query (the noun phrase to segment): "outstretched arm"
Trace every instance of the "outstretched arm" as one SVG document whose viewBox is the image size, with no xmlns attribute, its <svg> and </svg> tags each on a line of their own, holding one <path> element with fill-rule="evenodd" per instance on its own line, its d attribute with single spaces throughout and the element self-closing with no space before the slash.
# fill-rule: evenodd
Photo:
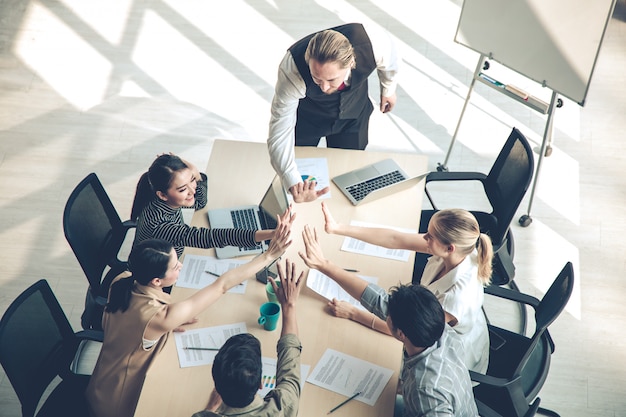
<svg viewBox="0 0 626 417">
<path fill-rule="evenodd" d="M 340 224 L 335 221 L 329 209 L 323 201 L 322 208 L 325 220 L 325 229 L 326 233 L 347 236 L 375 245 L 393 249 L 405 249 L 425 253 L 429 253 L 426 241 L 423 234 L 417 234 L 400 232 L 392 229 L 382 228 L 373 228 Z"/>
<path fill-rule="evenodd" d="M 222 275 L 212 284 L 200 290 L 187 299 L 167 306 L 156 315 L 150 322 L 146 331 L 145 338 L 154 339 L 167 332 L 192 319 L 212 304 L 231 288 L 251 277 L 255 276 L 256 272 L 267 266 L 283 254 L 291 244 L 290 229 L 292 222 L 291 212 L 289 210 L 283 215 L 278 217 L 278 225 L 275 231 L 275 237 L 271 241 L 269 249 L 249 262 L 227 272 Z"/>
<path fill-rule="evenodd" d="M 325 258 L 318 240 L 317 232 L 315 228 L 311 228 L 309 225 L 305 225 L 302 235 L 305 246 L 305 252 L 299 252 L 300 257 L 304 260 L 305 264 L 310 268 L 316 269 L 328 276 L 335 281 L 347 292 L 356 299 L 360 300 L 362 294 L 368 284 L 366 281 L 360 278 L 354 273 L 346 271 Z"/>
<path fill-rule="evenodd" d="M 304 272 L 301 272 L 298 277 L 296 270 L 295 265 L 287 259 L 285 262 L 284 270 L 279 262 L 277 267 L 281 285 L 279 288 L 274 280 L 269 280 L 274 289 L 274 291 L 281 306 L 282 312 L 282 326 L 281 337 L 287 334 L 294 334 L 298 336 L 298 331 L 296 311 L 296 304 L 303 281 Z"/>
<path fill-rule="evenodd" d="M 257 243 L 262 241 L 274 239 L 275 229 L 265 229 L 263 230 L 257 230 L 255 233 L 254 238 Z M 297 215 L 292 211 L 292 205 L 290 205 L 285 212 L 280 215 L 283 222 L 288 222 L 290 228 L 293 223 Z"/>
<path fill-rule="evenodd" d="M 372 329 L 388 335 L 392 335 L 386 322 L 370 312 L 360 309 L 345 301 L 340 301 L 334 298 L 331 302 L 330 300 L 327 305 L 331 313 L 337 317 L 350 319 Z"/>
</svg>

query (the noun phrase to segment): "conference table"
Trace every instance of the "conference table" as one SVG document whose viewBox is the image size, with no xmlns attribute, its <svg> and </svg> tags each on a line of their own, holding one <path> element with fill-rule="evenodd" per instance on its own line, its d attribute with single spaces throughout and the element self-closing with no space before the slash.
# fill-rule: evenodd
<svg viewBox="0 0 626 417">
<path fill-rule="evenodd" d="M 338 416 L 392 417 L 402 355 L 402 344 L 396 339 L 349 320 L 335 317 L 326 310 L 327 300 L 305 285 L 302 289 L 297 305 L 299 336 L 303 346 L 301 361 L 312 371 L 326 350 L 331 349 L 392 370 L 393 374 L 373 407 L 357 400 L 351 401 L 332 414 Z M 208 208 L 194 212 L 191 225 L 209 227 L 206 209 L 258 203 L 274 176 L 265 143 L 215 140 L 206 172 L 208 179 Z M 135 416 L 189 416 L 205 407 L 213 387 L 210 365 L 180 368 L 174 337 L 170 336 L 168 342 L 148 372 Z M 301 234 L 305 224 L 315 227 L 326 258 L 345 268 L 358 270 L 359 275 L 378 278 L 378 284 L 384 288 L 411 282 L 414 256 L 411 252 L 407 262 L 342 251 L 343 236 L 325 234 L 321 202 L 293 204 L 297 217 L 292 228 L 293 243 L 283 257 L 295 262 L 299 271 L 309 271 L 297 253 L 304 250 Z M 424 180 L 412 188 L 359 206 L 353 206 L 331 181 L 330 198 L 324 199 L 338 223 L 357 221 L 418 231 Z M 258 324 L 259 308 L 266 301 L 265 286 L 251 277 L 244 294 L 225 293 L 219 300 L 198 316 L 198 322 L 186 327 L 194 329 L 244 322 L 248 331 L 261 341 L 263 357 L 276 358 L 276 344 L 280 336 L 280 320 L 276 331 L 266 331 Z M 392 158 L 410 175 L 419 175 L 427 171 L 427 159 L 424 155 L 307 147 L 296 147 L 296 158 L 326 158 L 330 179 L 334 176 L 386 158 Z M 307 382 L 303 386 L 298 416 L 307 417 L 324 415 L 347 397 Z M 172 301 L 182 300 L 193 294 L 196 290 L 174 286 L 172 290 Z M 182 263 L 186 254 L 214 256 L 214 249 L 185 248 Z"/>
</svg>

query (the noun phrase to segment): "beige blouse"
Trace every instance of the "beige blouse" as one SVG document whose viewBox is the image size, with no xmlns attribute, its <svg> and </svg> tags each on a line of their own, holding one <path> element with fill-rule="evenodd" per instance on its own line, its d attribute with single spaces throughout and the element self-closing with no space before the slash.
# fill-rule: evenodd
<svg viewBox="0 0 626 417">
<path fill-rule="evenodd" d="M 150 320 L 170 302 L 170 295 L 160 290 L 135 283 L 129 307 L 125 312 L 103 313 L 104 341 L 101 352 L 87 388 L 86 395 L 92 417 L 133 417 L 147 371 L 168 340 L 169 333 L 164 335 L 149 349 L 143 348 L 143 334 Z"/>
</svg>

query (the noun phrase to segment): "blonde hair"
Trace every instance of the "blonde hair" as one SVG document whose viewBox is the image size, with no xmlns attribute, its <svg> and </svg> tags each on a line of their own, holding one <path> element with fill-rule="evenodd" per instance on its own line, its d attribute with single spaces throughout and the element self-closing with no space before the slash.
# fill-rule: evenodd
<svg viewBox="0 0 626 417">
<path fill-rule="evenodd" d="M 479 226 L 477 220 L 469 211 L 462 209 L 447 209 L 438 211 L 434 214 L 430 221 L 429 226 L 432 225 L 432 236 L 445 245 L 454 245 L 459 252 L 464 255 L 469 255 L 476 247 L 478 254 L 478 277 L 483 285 L 488 285 L 491 279 L 492 271 L 493 249 L 491 240 L 489 236 L 480 232 Z"/>
<path fill-rule="evenodd" d="M 331 62 L 335 62 L 339 64 L 340 68 L 354 68 L 355 64 L 354 51 L 353 47 L 348 38 L 338 31 L 328 29 L 317 33 L 309 41 L 304 57 L 306 63 L 313 59 L 321 64 Z"/>
</svg>

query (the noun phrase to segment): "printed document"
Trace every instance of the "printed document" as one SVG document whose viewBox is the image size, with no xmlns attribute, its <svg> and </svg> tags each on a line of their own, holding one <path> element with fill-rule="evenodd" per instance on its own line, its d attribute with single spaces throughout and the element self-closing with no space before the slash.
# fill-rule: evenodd
<svg viewBox="0 0 626 417">
<path fill-rule="evenodd" d="M 317 182 L 315 189 L 318 191 L 330 185 L 330 180 L 328 166 L 326 158 L 296 158 L 295 160 L 298 170 L 303 177 L 306 177 Z M 326 199 L 331 198 L 331 191 L 318 198 L 321 199 Z M 290 201 L 292 201 L 292 195 L 288 194 Z"/>
<path fill-rule="evenodd" d="M 341 250 L 354 253 L 362 254 L 407 262 L 411 253 L 411 251 L 399 249 L 390 249 L 375 245 L 370 244 L 350 237 L 346 237 L 342 245 Z M 406 233 L 418 233 L 413 229 L 399 228 L 376 224 L 358 221 L 351 221 L 350 225 L 364 227 L 384 228 L 391 229 Z"/>
<path fill-rule="evenodd" d="M 199 289 L 203 288 L 215 282 L 218 276 L 247 262 L 247 260 L 227 259 L 219 259 L 209 256 L 186 254 L 183 260 L 183 266 L 180 272 L 178 280 L 176 283 L 176 287 Z M 242 283 L 232 288 L 227 292 L 244 294 L 247 287 L 247 280 Z"/>
<path fill-rule="evenodd" d="M 306 282 L 307 286 L 311 289 L 330 301 L 334 298 L 340 301 L 345 301 L 354 306 L 362 310 L 366 309 L 361 305 L 360 301 L 351 296 L 333 280 L 319 271 L 314 269 L 310 269 L 308 275 Z M 357 275 L 361 278 L 367 281 L 367 282 L 377 284 L 379 278 Z"/>
<path fill-rule="evenodd" d="M 262 357 L 262 381 L 261 379 L 262 388 L 257 392 L 261 397 L 265 397 L 270 390 L 276 387 L 276 382 L 277 360 L 273 358 Z M 304 387 L 304 385 L 307 376 L 310 369 L 310 365 L 301 364 L 301 381 L 300 379 L 301 391 Z"/>
<path fill-rule="evenodd" d="M 318 386 L 349 397 L 360 391 L 362 393 L 354 399 L 372 406 L 375 404 L 383 390 L 393 374 L 392 370 L 377 365 L 328 348 L 306 381 Z"/>
<path fill-rule="evenodd" d="M 197 329 L 188 329 L 184 332 L 173 332 L 181 368 L 194 366 L 198 366 L 212 364 L 218 350 L 184 349 L 187 347 L 197 348 L 218 349 L 225 343 L 227 339 L 236 334 L 247 333 L 247 328 L 245 322 Z"/>
</svg>

